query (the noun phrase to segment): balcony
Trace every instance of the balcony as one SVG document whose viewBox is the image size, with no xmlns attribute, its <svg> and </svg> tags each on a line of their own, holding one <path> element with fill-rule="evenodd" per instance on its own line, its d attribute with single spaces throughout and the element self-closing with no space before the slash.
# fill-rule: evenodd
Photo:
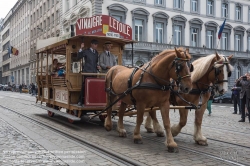
<svg viewBox="0 0 250 166">
<path fill-rule="evenodd" d="M 11 71 L 6 71 L 2 73 L 2 77 L 10 76 L 11 75 Z"/>
<path fill-rule="evenodd" d="M 193 55 L 198 55 L 202 56 L 203 55 L 207 55 L 214 54 L 216 51 L 215 49 L 212 49 L 200 47 L 182 46 L 178 45 L 166 44 L 155 43 L 147 42 L 137 42 L 139 43 L 134 43 L 134 51 L 141 51 L 149 52 L 149 50 L 152 52 L 160 52 L 166 49 L 174 49 L 175 47 L 178 48 L 178 47 L 189 48 L 189 52 Z M 241 52 L 229 50 L 223 50 L 217 49 L 217 51 L 220 54 L 228 56 L 230 55 L 234 55 L 234 59 L 235 58 L 243 59 L 250 58 L 250 52 Z M 127 44 L 125 47 L 126 50 L 130 50 L 132 49 L 132 45 L 131 44 Z"/>
</svg>

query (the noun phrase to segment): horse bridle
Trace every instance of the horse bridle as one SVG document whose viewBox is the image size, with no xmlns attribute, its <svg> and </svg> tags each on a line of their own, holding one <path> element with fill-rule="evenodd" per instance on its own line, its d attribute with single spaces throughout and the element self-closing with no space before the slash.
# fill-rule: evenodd
<svg viewBox="0 0 250 166">
<path fill-rule="evenodd" d="M 188 77 L 192 77 L 191 76 L 190 74 L 184 76 L 180 76 L 180 74 L 179 74 L 182 70 L 183 68 L 182 63 L 187 62 L 187 66 L 189 67 L 190 71 L 191 72 L 192 72 L 194 68 L 193 67 L 192 63 L 188 62 L 190 61 L 189 59 L 179 58 L 175 58 L 175 61 L 174 59 L 173 64 L 171 68 L 175 65 L 175 71 L 177 75 L 177 82 L 179 82 L 183 79 Z M 180 63 L 178 63 L 178 61 L 183 61 Z"/>
<path fill-rule="evenodd" d="M 228 82 L 228 80 L 224 80 L 223 78 L 223 80 L 219 80 L 218 77 L 220 73 L 220 70 L 214 66 L 216 65 L 217 64 L 222 64 L 222 66 L 223 68 L 225 64 L 226 65 L 228 74 L 228 77 L 231 77 L 231 72 L 229 68 L 229 63 L 226 57 L 222 57 L 226 60 L 223 62 L 215 62 L 215 63 L 213 67 L 215 71 L 215 77 L 216 81 L 215 84 L 219 84 L 224 82 Z"/>
</svg>

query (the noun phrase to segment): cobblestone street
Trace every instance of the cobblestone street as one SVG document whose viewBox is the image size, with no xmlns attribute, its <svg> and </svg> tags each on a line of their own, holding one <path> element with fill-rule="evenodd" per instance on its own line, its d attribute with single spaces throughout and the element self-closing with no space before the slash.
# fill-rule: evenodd
<svg viewBox="0 0 250 166">
<path fill-rule="evenodd" d="M 155 134 L 148 134 L 142 125 L 141 130 L 143 140 L 143 144 L 139 145 L 133 143 L 132 135 L 135 123 L 135 117 L 125 117 L 125 127 L 127 131 L 128 138 L 119 138 L 116 131 L 107 132 L 102 126 L 84 122 L 84 120 L 75 124 L 69 124 L 65 118 L 56 115 L 52 118 L 47 116 L 47 111 L 34 106 L 35 98 L 27 94 L 21 94 L 10 92 L 4 92 L 0 91 L 0 105 L 15 110 L 56 128 L 63 130 L 82 139 L 87 140 L 110 151 L 126 156 L 131 159 L 146 165 L 243 165 L 250 165 L 250 147 L 249 137 L 250 125 L 248 121 L 244 123 L 239 123 L 240 115 L 236 115 L 232 114 L 233 111 L 232 104 L 213 104 L 212 109 L 212 116 L 207 116 L 207 112 L 205 113 L 202 128 L 203 133 L 208 139 L 208 146 L 200 146 L 195 144 L 192 137 L 193 131 L 194 111 L 189 112 L 188 120 L 187 124 L 179 135 L 175 139 L 179 147 L 179 153 L 168 153 L 163 143 L 165 138 L 156 137 Z M 2 115 L 0 121 L 0 144 L 1 149 L 0 154 L 0 165 L 97 165 L 119 165 L 114 161 L 92 150 L 47 129 L 23 118 L 16 114 L 11 112 L 6 109 L 0 108 Z M 177 124 L 179 117 L 178 111 L 171 111 L 170 119 L 172 124 Z M 162 124 L 159 111 L 157 115 L 161 125 Z M 72 152 L 77 152 L 81 153 L 80 157 Z M 99 124 L 99 119 L 92 122 Z M 116 119 L 115 117 L 113 129 L 116 125 Z M 228 162 L 223 160 L 229 160 L 234 162 Z M 73 160 L 70 163 L 69 159 Z"/>
</svg>

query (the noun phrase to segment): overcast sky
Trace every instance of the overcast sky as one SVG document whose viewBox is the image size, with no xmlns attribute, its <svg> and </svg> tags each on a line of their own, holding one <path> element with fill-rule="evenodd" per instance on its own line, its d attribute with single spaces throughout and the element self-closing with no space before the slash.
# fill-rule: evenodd
<svg viewBox="0 0 250 166">
<path fill-rule="evenodd" d="M 18 0 L 0 0 L 0 18 L 5 18 L 5 17 L 8 13 Z"/>
</svg>

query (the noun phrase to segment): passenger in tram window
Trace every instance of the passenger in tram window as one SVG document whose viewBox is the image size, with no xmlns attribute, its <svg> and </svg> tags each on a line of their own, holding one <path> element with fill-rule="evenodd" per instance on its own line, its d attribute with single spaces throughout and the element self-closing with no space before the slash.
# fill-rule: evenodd
<svg viewBox="0 0 250 166">
<path fill-rule="evenodd" d="M 64 63 L 60 63 L 59 64 L 58 59 L 53 59 L 53 62 L 51 66 L 50 67 L 50 71 L 49 69 L 50 74 L 56 76 L 61 76 L 61 74 L 59 75 L 58 73 L 60 70 L 60 73 L 62 73 L 63 68 L 65 68 L 65 64 Z"/>
<path fill-rule="evenodd" d="M 84 49 L 84 43 L 81 43 L 81 47 L 78 52 L 77 55 L 77 60 L 84 58 L 85 63 L 83 67 L 83 72 L 88 73 L 97 73 L 97 71 L 101 69 L 99 65 L 98 64 L 98 54 L 97 49 L 96 51 L 98 45 L 98 41 L 94 39 L 91 42 L 91 47 L 86 49 Z M 81 106 L 83 106 L 82 102 L 83 102 L 85 90 L 85 83 L 84 83 L 86 78 L 92 76 L 83 76 L 83 81 L 81 91 L 81 95 L 80 93 L 78 105 Z"/>
<path fill-rule="evenodd" d="M 108 42 L 105 42 L 104 47 L 104 52 L 99 55 L 99 63 L 101 67 L 103 73 L 105 73 L 112 67 L 116 65 L 117 65 L 117 60 L 116 56 L 111 53 L 110 50 L 111 52 L 112 43 L 110 41 L 106 41 Z"/>
<path fill-rule="evenodd" d="M 240 95 L 241 105 L 240 103 L 241 107 L 241 120 L 238 121 L 241 122 L 245 122 L 245 116 L 246 118 L 245 112 L 245 108 L 246 106 L 249 111 L 250 105 L 250 77 L 249 73 L 247 73 L 243 76 L 242 76 L 237 80 L 236 85 L 236 86 L 240 86 L 241 88 Z M 250 123 L 250 118 L 248 115 L 249 121 Z"/>
</svg>

